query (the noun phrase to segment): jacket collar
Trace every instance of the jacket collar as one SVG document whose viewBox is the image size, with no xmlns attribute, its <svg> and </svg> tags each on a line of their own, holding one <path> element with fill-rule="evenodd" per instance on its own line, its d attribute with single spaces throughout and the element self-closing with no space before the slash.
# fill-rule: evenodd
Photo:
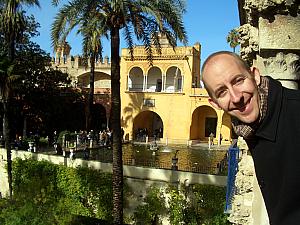
<svg viewBox="0 0 300 225">
<path fill-rule="evenodd" d="M 283 88 L 280 82 L 273 79 L 274 78 L 268 77 L 269 81 L 269 86 L 267 104 L 267 110 L 265 118 L 262 121 L 257 130 L 255 134 L 256 136 L 261 137 L 267 139 L 271 141 L 275 141 L 278 127 L 279 118 L 281 110 L 282 100 L 282 96 Z"/>
</svg>

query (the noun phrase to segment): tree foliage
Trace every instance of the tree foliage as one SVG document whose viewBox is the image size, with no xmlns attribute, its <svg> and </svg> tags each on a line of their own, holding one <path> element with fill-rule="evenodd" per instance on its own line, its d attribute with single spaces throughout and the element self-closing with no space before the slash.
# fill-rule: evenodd
<svg viewBox="0 0 300 225">
<path fill-rule="evenodd" d="M 24 31 L 26 28 L 26 18 L 22 9 L 22 5 L 26 5 L 30 6 L 35 5 L 39 5 L 38 0 L 0 0 L 0 36 L 2 40 L 1 45 L 4 46 L 0 49 L 3 50 L 0 55 L 5 57 L 10 63 L 9 69 L 14 63 L 16 48 L 16 43 L 19 43 L 23 37 Z M 11 116 L 11 104 L 10 104 L 12 96 L 11 95 L 11 83 L 3 83 L 0 85 L 5 88 L 1 90 L 1 94 L 5 94 L 1 96 L 3 106 L 3 133 L 5 142 L 5 146 L 7 153 L 7 166 L 8 174 L 9 192 L 10 198 L 12 198 L 12 175 L 11 168 L 12 170 L 11 151 L 11 121 L 9 117 Z M 7 77 L 11 77 L 12 73 L 10 69 L 5 72 Z M 2 82 L 5 81 L 10 82 L 10 79 L 2 79 Z"/>
<path fill-rule="evenodd" d="M 233 52 L 235 52 L 235 48 L 240 44 L 240 35 L 236 29 L 232 29 L 228 34 L 226 38 L 227 42 L 228 44 L 229 42 L 230 47 L 233 48 Z"/>
<path fill-rule="evenodd" d="M 65 128 L 74 129 L 74 127 L 60 127 L 61 123 L 59 122 L 68 121 L 65 113 L 70 111 L 77 102 L 82 102 L 82 96 L 79 91 L 71 86 L 71 81 L 67 74 L 55 69 L 51 65 L 51 57 L 45 52 L 35 43 L 30 42 L 23 46 L 22 47 L 22 51 L 18 52 L 16 59 L 18 63 L 18 72 L 22 74 L 21 81 L 15 87 L 18 101 L 23 117 L 27 117 L 36 127 L 34 133 L 37 130 L 44 130 L 48 127 L 48 130 L 57 129 L 67 129 Z M 53 123 L 54 120 L 58 123 Z"/>
</svg>

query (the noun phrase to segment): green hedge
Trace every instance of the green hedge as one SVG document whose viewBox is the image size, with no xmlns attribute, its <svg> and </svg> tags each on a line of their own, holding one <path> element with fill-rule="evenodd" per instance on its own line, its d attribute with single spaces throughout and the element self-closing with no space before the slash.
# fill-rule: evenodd
<svg viewBox="0 0 300 225">
<path fill-rule="evenodd" d="M 13 224 L 35 225 L 72 224 L 72 221 L 76 221 L 79 216 L 96 218 L 110 222 L 112 219 L 111 210 L 112 212 L 112 179 L 111 174 L 103 173 L 98 171 L 80 167 L 76 168 L 71 168 L 53 164 L 45 161 L 27 160 L 16 159 L 13 163 L 13 191 L 14 199 L 13 204 L 6 204 L 2 203 L 2 210 L 0 214 L 0 224 L 15 225 Z"/>
<path fill-rule="evenodd" d="M 47 161 L 38 161 L 31 159 L 23 160 L 17 159 L 13 161 L 13 202 L 0 198 L 0 225 L 68 225 L 91 224 L 112 224 L 112 175 L 88 168 L 79 167 L 73 168 L 53 164 Z M 227 220 L 227 216 L 223 213 L 225 202 L 225 188 L 208 185 L 202 185 L 198 184 L 187 187 L 183 186 L 179 187 L 170 185 L 165 188 L 150 187 L 148 190 L 143 202 L 136 208 L 132 217 L 124 218 L 125 222 L 143 225 L 159 224 L 161 217 L 165 216 L 169 218 L 170 224 L 175 225 L 183 224 L 192 225 L 225 225 L 230 224 Z M 124 192 L 125 200 L 129 200 L 130 196 L 128 188 L 124 184 Z"/>
<path fill-rule="evenodd" d="M 147 190 L 147 195 L 144 200 L 144 203 L 137 207 L 133 217 L 133 221 L 137 221 L 136 225 L 146 225 L 159 224 L 161 216 L 168 216 L 170 224 L 175 225 L 179 225 L 183 224 L 188 225 L 228 225 L 231 223 L 227 220 L 227 216 L 224 212 L 226 188 L 217 186 L 196 184 L 188 187 L 182 186 L 178 188 L 177 186 L 169 185 L 167 188 L 159 189 L 153 186 Z"/>
</svg>

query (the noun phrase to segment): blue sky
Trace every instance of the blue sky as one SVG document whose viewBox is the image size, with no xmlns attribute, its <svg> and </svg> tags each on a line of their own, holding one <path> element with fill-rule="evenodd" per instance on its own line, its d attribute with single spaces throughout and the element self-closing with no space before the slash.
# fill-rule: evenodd
<svg viewBox="0 0 300 225">
<path fill-rule="evenodd" d="M 184 17 L 185 26 L 188 36 L 189 46 L 199 41 L 202 47 L 201 58 L 202 63 L 206 59 L 208 55 L 216 51 L 223 50 L 232 50 L 226 41 L 226 36 L 230 30 L 239 26 L 239 20 L 237 0 L 187 0 L 187 11 Z M 41 27 L 39 31 L 41 35 L 33 40 L 38 43 L 41 47 L 52 55 L 54 56 L 50 38 L 51 25 L 58 8 L 51 6 L 51 0 L 40 0 L 41 9 L 36 7 L 28 9 L 27 12 L 34 15 L 36 19 L 36 21 L 40 23 Z M 73 32 L 67 39 L 72 48 L 70 53 L 73 55 L 81 54 L 81 38 Z M 104 41 L 104 49 L 103 56 L 110 56 L 110 49 L 108 41 Z M 122 41 L 121 42 L 121 47 L 126 47 Z M 179 45 L 183 45 L 180 42 Z"/>
</svg>

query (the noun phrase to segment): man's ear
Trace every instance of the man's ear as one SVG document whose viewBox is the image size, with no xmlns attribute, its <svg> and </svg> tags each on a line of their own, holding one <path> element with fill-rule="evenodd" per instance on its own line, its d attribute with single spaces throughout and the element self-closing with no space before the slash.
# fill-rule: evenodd
<svg viewBox="0 0 300 225">
<path fill-rule="evenodd" d="M 219 103 L 215 102 L 212 98 L 209 98 L 208 100 L 210 104 L 214 107 L 218 109 L 222 109 L 221 108 L 218 104 Z"/>
<path fill-rule="evenodd" d="M 260 83 L 260 74 L 259 69 L 255 67 L 251 67 L 250 69 L 253 75 L 257 85 L 261 84 Z"/>
</svg>

